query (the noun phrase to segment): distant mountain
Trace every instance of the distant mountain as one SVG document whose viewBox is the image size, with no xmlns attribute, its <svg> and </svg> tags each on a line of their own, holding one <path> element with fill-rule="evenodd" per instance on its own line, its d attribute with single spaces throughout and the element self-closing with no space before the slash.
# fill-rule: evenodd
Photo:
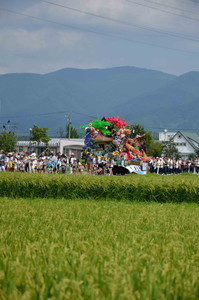
<svg viewBox="0 0 199 300">
<path fill-rule="evenodd" d="M 127 101 L 124 106 L 129 108 L 129 111 L 125 111 L 123 117 L 129 120 L 132 118 L 152 128 L 163 128 L 186 129 L 195 131 L 199 131 L 199 118 L 195 117 L 199 114 L 199 72 L 191 72 L 175 78 L 160 88 L 146 95 L 142 95 L 138 97 L 134 97 Z M 122 108 L 122 104 L 115 109 L 117 111 Z"/>
<path fill-rule="evenodd" d="M 0 123 L 3 124 L 9 120 L 13 123 L 18 124 L 20 134 L 28 134 L 28 130 L 33 124 L 48 127 L 50 135 L 54 135 L 66 126 L 67 116 L 71 111 L 72 121 L 72 125 L 79 129 L 80 124 L 85 124 L 96 117 L 109 116 L 118 116 L 124 118 L 130 123 L 139 122 L 153 130 L 160 128 L 189 129 L 199 128 L 199 121 L 197 117 L 199 112 L 199 72 L 193 72 L 187 73 L 181 76 L 177 76 L 157 71 L 131 67 L 118 67 L 107 69 L 75 69 L 67 68 L 43 75 L 37 74 L 12 74 L 0 75 Z"/>
</svg>

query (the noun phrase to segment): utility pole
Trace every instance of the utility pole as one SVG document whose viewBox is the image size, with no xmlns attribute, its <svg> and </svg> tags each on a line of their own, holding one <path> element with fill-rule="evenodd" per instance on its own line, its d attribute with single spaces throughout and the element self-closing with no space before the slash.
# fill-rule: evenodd
<svg viewBox="0 0 199 300">
<path fill-rule="evenodd" d="M 32 147 L 31 143 L 32 129 L 31 127 L 29 130 L 29 135 L 30 133 L 29 138 L 29 152 L 31 152 L 31 145 Z"/>
<path fill-rule="evenodd" d="M 67 118 L 68 122 L 68 139 L 70 139 L 71 135 L 71 113 L 69 113 Z"/>
</svg>

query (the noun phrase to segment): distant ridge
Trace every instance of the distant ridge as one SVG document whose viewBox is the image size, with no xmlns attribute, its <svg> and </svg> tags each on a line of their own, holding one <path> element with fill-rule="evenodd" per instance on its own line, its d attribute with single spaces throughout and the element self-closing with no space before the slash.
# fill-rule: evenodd
<svg viewBox="0 0 199 300">
<path fill-rule="evenodd" d="M 51 134 L 56 135 L 60 128 L 65 128 L 68 113 L 72 112 L 72 123 L 77 129 L 82 124 L 87 123 L 93 117 L 111 116 L 115 115 L 123 118 L 130 123 L 139 122 L 154 131 L 157 131 L 162 128 L 181 129 L 188 129 L 199 132 L 199 121 L 197 117 L 199 112 L 199 72 L 191 72 L 178 76 L 157 71 L 133 67 L 125 66 L 105 69 L 83 69 L 67 68 L 41 75 L 41 74 L 20 73 L 0 75 L 0 91 L 1 109 L 0 116 L 2 125 L 9 118 L 13 122 L 18 123 L 19 133 L 23 134 L 28 133 L 28 129 L 34 124 L 48 127 Z M 55 112 L 59 112 L 59 114 L 52 114 Z"/>
</svg>

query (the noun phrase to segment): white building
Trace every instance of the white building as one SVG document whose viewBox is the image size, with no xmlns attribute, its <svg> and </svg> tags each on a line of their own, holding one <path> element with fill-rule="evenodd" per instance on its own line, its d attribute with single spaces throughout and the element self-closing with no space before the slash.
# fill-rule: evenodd
<svg viewBox="0 0 199 300">
<path fill-rule="evenodd" d="M 49 150 L 54 152 L 53 153 L 55 154 L 59 152 L 62 154 L 70 155 L 70 153 L 74 153 L 77 158 L 81 158 L 81 153 L 83 149 L 84 145 L 84 139 L 76 139 L 56 138 L 52 138 L 49 142 Z M 41 152 L 45 151 L 46 147 L 44 143 L 40 142 L 38 146 L 37 142 L 29 141 L 18 141 L 16 146 L 16 150 L 19 152 L 31 152 L 33 151 L 37 153 L 41 153 Z"/>
<path fill-rule="evenodd" d="M 163 142 L 167 142 L 171 140 L 171 138 L 177 133 L 175 132 L 168 132 L 166 128 L 164 131 L 165 132 L 160 132 L 159 135 L 159 141 Z"/>
<path fill-rule="evenodd" d="M 192 133 L 183 131 L 171 132 L 167 132 L 167 130 L 163 131 L 165 132 L 160 132 L 159 135 L 159 141 L 163 142 L 167 142 L 171 140 L 171 141 L 175 143 L 176 147 L 181 155 L 182 158 L 187 160 L 190 154 L 195 154 L 197 150 L 198 152 L 199 150 L 199 135 L 196 133 Z"/>
</svg>

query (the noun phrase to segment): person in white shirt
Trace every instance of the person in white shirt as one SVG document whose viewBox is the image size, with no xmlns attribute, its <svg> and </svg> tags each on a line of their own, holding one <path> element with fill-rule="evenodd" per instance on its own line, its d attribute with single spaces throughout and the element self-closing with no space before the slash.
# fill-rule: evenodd
<svg viewBox="0 0 199 300">
<path fill-rule="evenodd" d="M 162 174 L 163 172 L 164 161 L 163 158 L 159 158 L 157 162 L 157 174 Z"/>
<path fill-rule="evenodd" d="M 196 169 L 196 173 L 199 174 L 199 158 L 198 156 L 195 162 Z"/>
<path fill-rule="evenodd" d="M 69 160 L 70 174 L 73 174 L 74 169 L 76 160 L 75 155 L 76 154 L 72 153 L 71 152 Z"/>
<path fill-rule="evenodd" d="M 3 150 L 1 150 L 0 153 L 0 172 L 4 172 L 5 170 L 5 163 L 6 155 L 5 155 Z"/>
</svg>

